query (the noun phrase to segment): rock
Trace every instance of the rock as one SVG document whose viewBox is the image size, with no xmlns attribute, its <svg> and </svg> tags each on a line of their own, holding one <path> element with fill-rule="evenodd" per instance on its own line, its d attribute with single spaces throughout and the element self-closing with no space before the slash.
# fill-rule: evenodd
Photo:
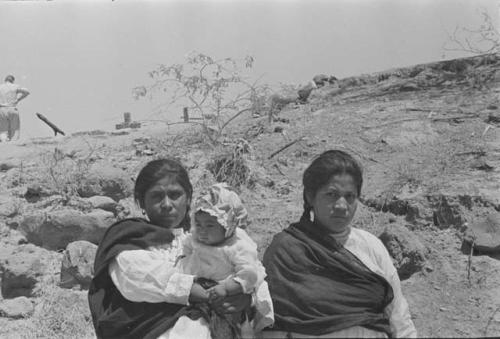
<svg viewBox="0 0 500 339">
<path fill-rule="evenodd" d="M 89 198 L 84 199 L 89 202 L 93 208 L 97 208 L 105 210 L 114 213 L 116 213 L 116 211 L 118 204 L 116 201 L 109 197 L 105 196 L 93 196 Z"/>
<path fill-rule="evenodd" d="M 475 254 L 496 254 L 500 253 L 500 213 L 495 212 L 488 215 L 483 219 L 468 224 L 464 236 L 462 247 L 462 251 L 465 255 L 470 253 L 470 246 L 474 241 L 474 246 Z"/>
<path fill-rule="evenodd" d="M 29 317 L 34 311 L 34 307 L 32 303 L 28 298 L 24 297 L 16 297 L 18 298 L 3 300 L 0 304 L 0 316 L 10 318 L 16 319 Z"/>
<path fill-rule="evenodd" d="M 445 229 L 450 227 L 459 228 L 466 222 L 463 211 L 464 207 L 470 209 L 471 207 L 472 201 L 465 196 L 457 198 L 452 196 L 442 195 L 437 195 L 435 196 L 429 196 L 428 199 L 434 211 L 433 216 L 434 225 L 441 229 Z"/>
<path fill-rule="evenodd" d="M 332 76 L 329 76 L 328 81 L 330 84 L 334 84 L 339 81 L 338 80 L 335 76 L 331 75 Z"/>
<path fill-rule="evenodd" d="M 24 196 L 27 201 L 31 203 L 34 203 L 38 201 L 42 198 L 50 196 L 54 194 L 54 192 L 51 192 L 47 189 L 46 188 L 36 184 L 28 186 L 27 190 Z"/>
<path fill-rule="evenodd" d="M 18 167 L 18 164 L 11 162 L 1 162 L 0 165 L 0 172 L 5 172 L 13 168 Z"/>
<path fill-rule="evenodd" d="M 77 192 L 81 197 L 106 196 L 111 198 L 116 201 L 118 201 L 132 194 L 132 182 L 126 172 L 109 164 L 103 163 L 105 164 L 94 164 L 89 171 L 86 180 L 78 187 Z"/>
<path fill-rule="evenodd" d="M 129 197 L 121 200 L 118 202 L 117 211 L 117 219 L 121 220 L 122 219 L 130 217 L 144 217 L 140 208 L 135 202 L 134 199 Z"/>
<path fill-rule="evenodd" d="M 317 87 L 321 87 L 325 85 L 325 82 L 329 82 L 329 78 L 331 78 L 325 74 L 318 74 L 313 77 L 313 80 Z"/>
<path fill-rule="evenodd" d="M 86 290 L 89 288 L 91 280 L 93 276 L 93 265 L 97 249 L 96 245 L 86 241 L 77 241 L 69 244 L 63 253 L 63 257 L 61 265 L 60 282 L 60 287 L 67 288 L 72 288 L 76 286 L 80 286 L 80 288 Z"/>
<path fill-rule="evenodd" d="M 272 94 L 269 98 L 269 106 L 272 113 L 278 113 L 288 104 L 296 102 L 297 98 L 298 97 L 292 96 L 285 96 L 278 94 Z"/>
<path fill-rule="evenodd" d="M 312 91 L 312 90 L 317 89 L 317 87 L 314 81 L 310 81 L 310 82 L 300 88 L 297 92 L 299 101 L 303 103 L 307 102 L 308 99 Z"/>
<path fill-rule="evenodd" d="M 4 239 L 1 240 L 6 244 L 13 245 L 18 245 L 27 244 L 28 242 L 25 236 L 20 232 L 14 229 L 8 229 L 5 233 L 0 236 Z"/>
<path fill-rule="evenodd" d="M 85 240 L 97 244 L 108 227 L 115 222 L 114 214 L 110 212 L 102 210 L 94 210 L 89 213 L 85 213 L 75 210 L 67 208 L 48 212 L 35 212 L 24 217 L 19 227 L 20 231 L 24 234 L 29 242 L 47 249 L 54 250 L 64 249 L 69 243 L 79 240 Z"/>
<path fill-rule="evenodd" d="M 487 123 L 492 124 L 496 124 L 496 125 L 500 124 L 500 114 L 496 113 L 490 113 L 485 121 Z"/>
<path fill-rule="evenodd" d="M 400 127 L 385 131 L 383 139 L 385 143 L 397 149 L 403 149 L 407 147 L 413 147 L 416 145 L 424 145 L 429 144 L 440 138 L 440 136 L 435 129 L 431 122 L 427 121 L 408 121 L 400 124 Z"/>
<path fill-rule="evenodd" d="M 3 217 L 11 218 L 18 214 L 19 209 L 21 204 L 19 200 L 9 195 L 0 195 L 0 218 Z"/>
<path fill-rule="evenodd" d="M 473 160 L 470 164 L 470 168 L 478 170 L 486 171 L 488 172 L 493 170 L 496 168 L 488 164 L 484 158 L 480 158 Z"/>
<path fill-rule="evenodd" d="M 19 246 L 9 254 L 0 262 L 1 280 L 1 293 L 4 298 L 14 298 L 20 296 L 30 297 L 33 296 L 35 287 L 45 272 L 47 265 L 42 259 L 48 257 L 48 251 L 44 249 L 30 244 Z"/>
<path fill-rule="evenodd" d="M 394 263 L 401 280 L 407 279 L 414 273 L 419 271 L 424 267 L 426 260 L 426 249 L 416 236 L 404 226 L 392 223 L 387 226 L 379 237 L 387 249 L 394 260 Z"/>
</svg>

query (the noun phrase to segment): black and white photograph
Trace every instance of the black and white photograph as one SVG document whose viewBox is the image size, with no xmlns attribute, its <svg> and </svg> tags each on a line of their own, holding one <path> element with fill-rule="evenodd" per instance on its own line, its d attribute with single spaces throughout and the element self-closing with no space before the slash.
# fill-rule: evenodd
<svg viewBox="0 0 500 339">
<path fill-rule="evenodd" d="M 214 339 L 331 338 L 459 338 L 500 337 L 500 0 L 0 0 L 0 339 Z"/>
</svg>

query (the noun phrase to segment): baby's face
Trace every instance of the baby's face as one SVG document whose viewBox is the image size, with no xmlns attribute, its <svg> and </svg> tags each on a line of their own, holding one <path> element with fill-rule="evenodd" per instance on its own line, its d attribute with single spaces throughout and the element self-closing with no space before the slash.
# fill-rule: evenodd
<svg viewBox="0 0 500 339">
<path fill-rule="evenodd" d="M 217 222 L 216 217 L 212 216 L 207 213 L 199 211 L 195 215 L 195 226 L 193 232 L 193 236 L 201 243 L 208 245 L 216 245 L 224 241 L 225 237 L 225 228 Z"/>
</svg>

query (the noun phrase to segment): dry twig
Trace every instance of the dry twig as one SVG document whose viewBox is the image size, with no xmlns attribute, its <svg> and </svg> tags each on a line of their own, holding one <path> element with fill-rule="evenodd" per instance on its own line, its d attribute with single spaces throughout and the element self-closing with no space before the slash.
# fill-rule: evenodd
<svg viewBox="0 0 500 339">
<path fill-rule="evenodd" d="M 472 261 L 472 257 L 474 249 L 475 240 L 475 236 L 472 240 L 471 247 L 468 259 L 467 270 L 467 277 L 469 285 L 471 284 L 470 278 L 470 274 Z"/>
<path fill-rule="evenodd" d="M 281 148 L 271 154 L 268 158 L 269 159 L 273 158 L 273 157 L 289 147 L 296 143 L 304 138 L 303 136 L 300 137 L 287 144 Z"/>
</svg>

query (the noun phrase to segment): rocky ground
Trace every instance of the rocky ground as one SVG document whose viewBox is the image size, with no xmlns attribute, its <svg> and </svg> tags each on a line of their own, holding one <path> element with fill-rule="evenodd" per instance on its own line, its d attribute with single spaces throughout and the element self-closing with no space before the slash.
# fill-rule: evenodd
<svg viewBox="0 0 500 339">
<path fill-rule="evenodd" d="M 301 174 L 314 156 L 327 149 L 340 148 L 353 154 L 364 164 L 365 184 L 354 223 L 380 237 L 390 252 L 402 280 L 403 291 L 408 301 L 420 337 L 469 337 L 500 336 L 500 131 L 500 56 L 494 55 L 421 65 L 344 79 L 313 91 L 308 103 L 301 105 L 288 104 L 271 125 L 265 116 L 254 118 L 242 116 L 230 124 L 217 146 L 209 145 L 203 133 L 194 126 L 174 129 L 162 126 L 125 131 L 119 134 L 96 131 L 59 138 L 40 139 L 14 144 L 0 144 L 0 338 L 94 338 L 86 298 L 95 246 L 104 230 L 116 219 L 137 215 L 131 196 L 133 179 L 144 164 L 155 157 L 176 156 L 188 167 L 196 188 L 224 179 L 239 189 L 251 216 L 250 234 L 257 241 L 261 254 L 275 233 L 300 217 L 302 210 Z"/>
</svg>

